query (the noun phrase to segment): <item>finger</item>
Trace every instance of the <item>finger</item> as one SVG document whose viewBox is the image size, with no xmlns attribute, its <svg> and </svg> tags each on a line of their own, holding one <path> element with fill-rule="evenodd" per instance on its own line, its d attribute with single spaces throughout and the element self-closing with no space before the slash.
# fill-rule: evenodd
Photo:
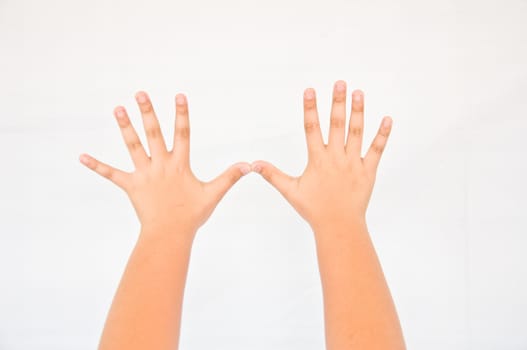
<svg viewBox="0 0 527 350">
<path fill-rule="evenodd" d="M 352 108 L 349 125 L 346 146 L 346 152 L 353 157 L 360 158 L 361 156 L 361 149 L 363 136 L 364 112 L 364 93 L 360 90 L 355 90 L 352 95 Z"/>
<path fill-rule="evenodd" d="M 122 134 L 124 140 L 133 162 L 136 168 L 142 167 L 148 164 L 149 160 L 148 156 L 133 126 L 130 121 L 126 111 L 123 106 L 119 106 L 114 109 L 114 114 L 116 118 Z"/>
<path fill-rule="evenodd" d="M 364 158 L 364 162 L 366 166 L 374 170 L 376 170 L 378 166 L 381 156 L 385 148 L 389 135 L 391 131 L 392 123 L 391 117 L 387 116 L 383 120 L 377 134 L 374 139 L 365 157 Z"/>
<path fill-rule="evenodd" d="M 221 199 L 230 188 L 243 176 L 247 174 L 251 171 L 251 167 L 249 163 L 243 162 L 234 164 L 227 169 L 221 174 L 213 180 L 206 185 L 212 192 L 217 201 L 221 200 Z"/>
<path fill-rule="evenodd" d="M 82 164 L 83 164 L 100 175 L 108 179 L 114 183 L 121 188 L 126 189 L 128 181 L 128 173 L 122 171 L 106 164 L 86 154 L 81 154 L 79 158 Z"/>
<path fill-rule="evenodd" d="M 148 143 L 150 154 L 153 159 L 161 156 L 167 152 L 166 146 L 163 137 L 158 120 L 149 97 L 143 90 L 136 93 L 135 97 L 142 115 L 143 123 Z"/>
<path fill-rule="evenodd" d="M 277 168 L 269 162 L 259 160 L 252 163 L 251 166 L 252 170 L 258 173 L 268 182 L 280 192 L 285 198 L 289 200 L 290 198 L 291 190 L 295 187 L 292 187 L 296 184 L 297 178 L 291 176 L 286 174 Z"/>
<path fill-rule="evenodd" d="M 183 164 L 189 164 L 189 140 L 190 132 L 189 121 L 188 104 L 186 96 L 183 94 L 176 94 L 176 114 L 175 127 L 173 147 L 173 151 L 175 156 L 177 160 Z"/>
<path fill-rule="evenodd" d="M 317 109 L 316 100 L 315 89 L 309 88 L 304 91 L 304 99 L 303 103 L 304 109 L 304 126 L 309 157 L 311 157 L 325 147 L 321 131 L 319 122 L 319 118 Z"/>
<path fill-rule="evenodd" d="M 331 149 L 344 151 L 344 145 L 346 118 L 346 83 L 340 79 L 334 84 L 332 105 L 330 117 L 330 125 L 328 141 L 328 147 Z"/>
</svg>

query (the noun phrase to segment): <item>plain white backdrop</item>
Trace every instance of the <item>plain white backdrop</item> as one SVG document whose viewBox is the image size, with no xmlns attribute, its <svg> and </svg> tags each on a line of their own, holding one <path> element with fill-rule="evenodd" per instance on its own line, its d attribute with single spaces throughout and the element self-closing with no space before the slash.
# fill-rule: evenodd
<svg viewBox="0 0 527 350">
<path fill-rule="evenodd" d="M 83 166 L 77 157 L 84 152 L 128 172 L 133 167 L 112 112 L 116 105 L 125 105 L 145 145 L 144 131 L 133 94 L 141 89 L 150 93 L 168 145 L 172 143 L 175 94 L 182 91 L 189 99 L 191 131 L 191 164 L 196 175 L 206 181 L 234 162 L 267 159 L 291 174 L 301 174 L 307 159 L 303 130 L 302 93 L 308 86 L 316 89 L 323 133 L 327 136 L 332 85 L 338 78 L 348 82 L 348 93 L 357 88 L 365 91 L 365 151 L 385 114 L 394 118 L 393 130 L 378 171 L 377 181 L 368 212 L 368 225 L 397 307 L 409 349 L 443 349 L 514 350 L 527 349 L 527 236 L 526 211 L 527 4 L 526 0 L 362 1 L 65 1 L 0 0 L 0 350 L 95 349 L 113 296 L 139 231 L 139 223 L 124 191 Z M 256 174 L 249 174 L 232 189 L 197 235 L 193 248 L 185 293 L 180 349 L 286 349 L 319 350 L 324 348 L 322 297 L 313 236 L 308 227 L 279 194 Z"/>
</svg>

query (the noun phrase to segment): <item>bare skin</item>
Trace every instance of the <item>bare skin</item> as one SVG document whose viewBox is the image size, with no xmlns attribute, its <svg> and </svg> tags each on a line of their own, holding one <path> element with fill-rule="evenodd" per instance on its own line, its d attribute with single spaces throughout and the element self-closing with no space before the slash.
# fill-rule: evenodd
<svg viewBox="0 0 527 350">
<path fill-rule="evenodd" d="M 328 142 L 324 143 L 321 133 L 314 89 L 305 89 L 304 94 L 304 123 L 308 152 L 308 163 L 303 173 L 297 177 L 286 174 L 267 161 L 260 160 L 252 163 L 252 170 L 259 173 L 282 194 L 285 198 L 310 225 L 314 232 L 317 248 L 317 254 L 324 297 L 324 305 L 326 344 L 328 350 L 357 349 L 406 349 L 398 316 L 380 264 L 370 238 L 366 223 L 366 212 L 373 188 L 378 165 L 392 127 L 392 119 L 388 116 L 383 119 L 379 130 L 365 156 L 361 157 L 364 119 L 364 93 L 356 89 L 352 94 L 352 107 L 348 131 L 346 139 L 346 83 L 338 80 L 334 86 Z"/>
<path fill-rule="evenodd" d="M 114 183 L 126 192 L 133 205 L 141 224 L 139 237 L 130 257 L 111 306 L 99 344 L 99 349 L 178 349 L 183 294 L 193 240 L 198 229 L 209 217 L 221 199 L 234 183 L 250 171 L 250 164 L 245 162 L 235 163 L 211 182 L 203 182 L 196 178 L 191 170 L 189 160 L 189 116 L 186 95 L 176 94 L 176 115 L 174 139 L 172 150 L 168 151 L 149 96 L 140 90 L 135 97 L 140 110 L 150 152 L 150 157 L 146 152 L 123 107 L 119 106 L 113 111 L 135 167 L 132 173 L 117 169 L 86 154 L 80 155 L 79 159 L 86 166 Z"/>
<path fill-rule="evenodd" d="M 335 84 L 328 144 L 324 144 L 320 130 L 314 89 L 307 89 L 304 94 L 304 118 L 309 160 L 303 175 L 296 177 L 287 175 L 268 162 L 260 160 L 250 164 L 243 162 L 234 164 L 212 181 L 204 182 L 197 179 L 191 171 L 189 161 L 189 123 L 186 97 L 180 93 L 176 97 L 176 118 L 173 149 L 168 151 L 150 100 L 145 92 L 137 92 L 136 97 L 141 113 L 150 151 L 147 155 L 123 107 L 116 107 L 114 113 L 135 167 L 134 173 L 124 172 L 83 153 L 80 157 L 81 162 L 125 191 L 130 198 L 141 224 L 140 235 L 129 260 L 110 309 L 98 349 L 178 349 L 182 300 L 192 243 L 198 229 L 208 218 L 225 193 L 245 174 L 252 170 L 257 172 L 278 189 L 313 229 L 317 244 L 317 253 L 324 295 L 326 341 L 328 350 L 353 349 L 405 349 L 404 339 L 392 299 L 367 229 L 365 215 L 375 180 L 377 167 L 391 130 L 391 118 L 386 117 L 365 156 L 361 157 L 363 121 L 363 93 L 359 90 L 354 91 L 349 131 L 345 141 L 346 87 L 342 80 Z"/>
</svg>

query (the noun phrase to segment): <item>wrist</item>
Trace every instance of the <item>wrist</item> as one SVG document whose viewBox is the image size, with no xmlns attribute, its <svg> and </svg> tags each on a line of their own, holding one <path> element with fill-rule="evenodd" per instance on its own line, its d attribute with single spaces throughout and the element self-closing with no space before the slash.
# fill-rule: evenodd
<svg viewBox="0 0 527 350">
<path fill-rule="evenodd" d="M 333 219 L 325 220 L 321 222 L 316 222 L 310 223 L 310 225 L 315 234 L 322 234 L 322 232 L 334 232 L 347 231 L 366 227 L 366 220 L 365 216 L 358 215 L 356 216 L 349 216 L 343 219 Z"/>
<path fill-rule="evenodd" d="M 366 221 L 365 217 L 361 216 L 356 217 L 351 217 L 344 220 L 333 220 L 315 225 L 311 225 L 314 233 L 317 244 L 334 243 L 338 244 L 343 241 L 350 239 L 354 236 L 368 233 Z"/>
<path fill-rule="evenodd" d="M 159 223 L 155 223 L 141 224 L 140 237 L 148 237 L 157 239 L 168 242 L 176 242 L 191 245 L 196 234 L 197 230 L 186 226 L 172 223 L 157 222 Z"/>
</svg>

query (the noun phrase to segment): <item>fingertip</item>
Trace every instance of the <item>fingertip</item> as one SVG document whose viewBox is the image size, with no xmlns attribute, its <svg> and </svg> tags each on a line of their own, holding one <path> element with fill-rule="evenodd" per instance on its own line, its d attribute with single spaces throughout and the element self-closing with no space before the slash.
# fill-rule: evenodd
<svg viewBox="0 0 527 350">
<path fill-rule="evenodd" d="M 352 93 L 352 97 L 354 101 L 360 102 L 360 101 L 363 97 L 364 96 L 364 92 L 360 89 L 355 89 Z"/>
<path fill-rule="evenodd" d="M 392 118 L 389 116 L 385 116 L 383 119 L 383 124 L 382 122 L 383 127 L 390 128 L 392 126 L 393 122 Z"/>
<path fill-rule="evenodd" d="M 187 101 L 186 95 L 182 93 L 177 93 L 175 97 L 176 104 L 182 105 L 186 103 Z"/>
<path fill-rule="evenodd" d="M 138 102 L 143 103 L 147 101 L 148 99 L 148 93 L 147 95 L 146 91 L 140 90 L 135 93 L 135 98 Z"/>
<path fill-rule="evenodd" d="M 345 91 L 347 86 L 346 81 L 340 79 L 336 81 L 334 85 L 334 89 L 339 92 L 341 92 Z"/>
<path fill-rule="evenodd" d="M 250 164 L 246 162 L 242 162 L 238 163 L 234 166 L 238 168 L 242 175 L 243 176 L 247 175 L 252 169 Z"/>
<path fill-rule="evenodd" d="M 90 162 L 90 158 L 87 154 L 83 153 L 79 155 L 79 161 L 83 164 L 87 166 L 89 166 Z"/>
<path fill-rule="evenodd" d="M 315 90 L 312 88 L 306 88 L 304 91 L 304 97 L 306 100 L 310 100 L 314 99 L 315 95 Z"/>
<path fill-rule="evenodd" d="M 114 108 L 113 113 L 116 117 L 120 118 L 124 117 L 125 113 L 125 109 L 124 106 L 119 105 Z"/>
<path fill-rule="evenodd" d="M 253 172 L 260 173 L 262 172 L 264 165 L 265 167 L 265 162 L 260 160 L 259 160 L 252 162 L 250 166 L 251 166 L 251 169 Z"/>
</svg>

